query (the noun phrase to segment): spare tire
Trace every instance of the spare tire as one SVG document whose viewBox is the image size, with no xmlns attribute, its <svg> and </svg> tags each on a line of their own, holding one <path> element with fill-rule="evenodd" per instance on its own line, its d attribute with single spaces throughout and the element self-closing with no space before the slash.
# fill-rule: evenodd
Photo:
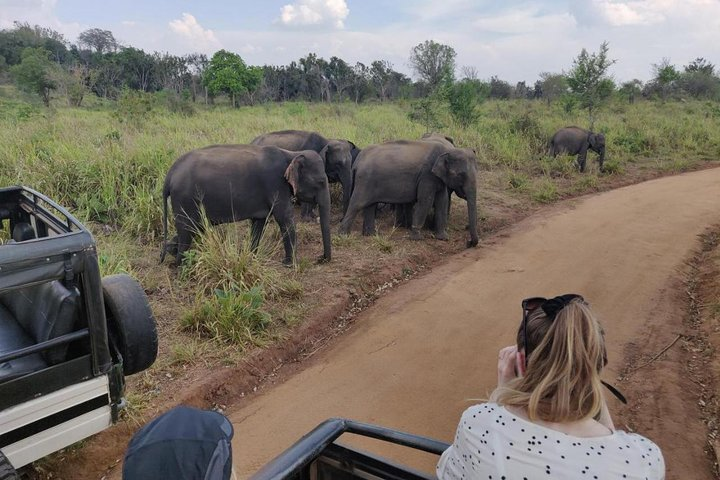
<svg viewBox="0 0 720 480">
<path fill-rule="evenodd" d="M 122 358 L 123 370 L 124 375 L 131 375 L 142 371 L 150 367 L 157 357 L 158 345 L 158 338 L 156 324 L 144 290 L 136 280 L 125 274 L 116 274 L 102 278 L 102 287 L 110 341 L 114 343 Z"/>
</svg>

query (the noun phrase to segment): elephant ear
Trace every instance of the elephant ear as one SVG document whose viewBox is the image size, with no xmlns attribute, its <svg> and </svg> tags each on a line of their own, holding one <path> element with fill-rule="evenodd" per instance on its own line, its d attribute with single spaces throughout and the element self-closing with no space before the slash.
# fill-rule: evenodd
<svg viewBox="0 0 720 480">
<path fill-rule="evenodd" d="M 449 153 L 446 152 L 438 156 L 435 161 L 431 170 L 432 173 L 443 181 L 443 182 L 447 184 L 449 179 L 449 167 L 448 163 L 449 157 Z"/>
<path fill-rule="evenodd" d="M 290 185 L 293 191 L 293 195 L 297 195 L 297 189 L 299 182 L 300 171 L 302 167 L 302 163 L 305 158 L 303 154 L 294 157 L 285 171 L 284 176 L 287 181 Z"/>
</svg>

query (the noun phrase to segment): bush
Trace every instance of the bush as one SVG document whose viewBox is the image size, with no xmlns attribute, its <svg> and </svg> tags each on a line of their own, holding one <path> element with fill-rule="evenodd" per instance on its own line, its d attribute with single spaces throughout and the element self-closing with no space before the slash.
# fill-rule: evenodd
<svg viewBox="0 0 720 480">
<path fill-rule="evenodd" d="M 182 326 L 209 337 L 244 347 L 250 344 L 255 345 L 263 345 L 269 338 L 267 330 L 271 323 L 271 316 L 262 309 L 265 298 L 262 288 L 254 287 L 248 290 L 216 290 L 211 298 L 203 300 L 191 310 L 182 317 Z"/>
<path fill-rule="evenodd" d="M 481 100 L 481 98 L 477 93 L 475 86 L 469 82 L 464 81 L 453 84 L 448 90 L 447 94 L 450 113 L 454 120 L 463 127 L 467 127 L 476 122 L 479 117 L 479 113 L 477 107 Z"/>
<path fill-rule="evenodd" d="M 155 105 L 155 100 L 153 94 L 137 90 L 123 89 L 116 103 L 116 107 L 112 115 L 121 122 L 136 122 L 150 116 L 154 109 Z"/>
<path fill-rule="evenodd" d="M 249 230 L 239 223 L 213 226 L 203 214 L 201 226 L 195 238 L 191 264 L 186 269 L 185 276 L 206 293 L 214 291 L 245 291 L 260 286 L 267 296 L 273 299 L 298 297 L 302 292 L 302 287 L 298 282 L 288 277 L 287 272 L 278 272 L 279 262 L 283 249 L 279 235 L 270 233 L 271 225 L 265 231 L 256 250 L 252 251 Z"/>
</svg>

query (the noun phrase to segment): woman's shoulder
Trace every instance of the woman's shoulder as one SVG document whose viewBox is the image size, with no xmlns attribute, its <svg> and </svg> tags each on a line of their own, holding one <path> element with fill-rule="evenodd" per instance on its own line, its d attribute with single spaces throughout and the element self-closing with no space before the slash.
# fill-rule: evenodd
<svg viewBox="0 0 720 480">
<path fill-rule="evenodd" d="M 654 453 L 661 455 L 660 447 L 651 440 L 639 434 L 628 432 L 621 430 L 617 430 L 613 436 L 618 445 L 618 449 L 635 450 L 643 454 Z"/>
</svg>

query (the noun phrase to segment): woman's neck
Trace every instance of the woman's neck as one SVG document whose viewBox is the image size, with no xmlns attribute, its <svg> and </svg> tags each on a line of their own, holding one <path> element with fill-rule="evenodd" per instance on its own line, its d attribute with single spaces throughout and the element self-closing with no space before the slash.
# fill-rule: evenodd
<svg viewBox="0 0 720 480">
<path fill-rule="evenodd" d="M 532 420 L 530 419 L 526 408 L 514 406 L 505 406 L 506 409 L 513 414 L 530 422 L 538 425 L 576 437 L 586 438 L 606 436 L 614 434 L 613 430 L 593 419 L 589 418 L 574 421 L 562 422 L 550 422 L 538 419 Z"/>
</svg>

